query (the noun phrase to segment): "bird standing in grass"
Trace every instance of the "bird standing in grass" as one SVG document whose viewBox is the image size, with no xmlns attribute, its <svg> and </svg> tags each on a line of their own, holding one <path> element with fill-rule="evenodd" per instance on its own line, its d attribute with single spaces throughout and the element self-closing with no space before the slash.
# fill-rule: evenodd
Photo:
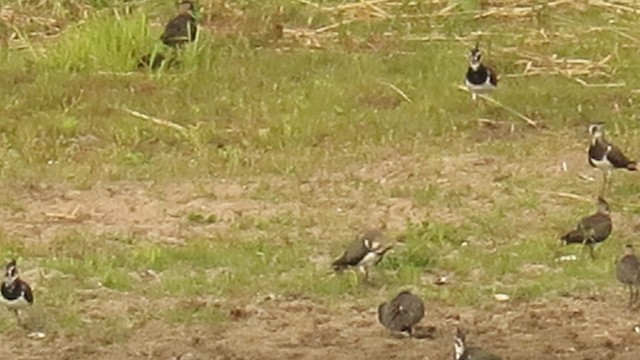
<svg viewBox="0 0 640 360">
<path fill-rule="evenodd" d="M 603 243 L 609 236 L 612 230 L 612 221 L 610 215 L 609 205 L 602 197 L 598 197 L 595 213 L 580 220 L 575 229 L 562 236 L 561 239 L 565 245 L 572 244 L 583 244 L 589 247 L 591 258 L 594 258 L 594 248 Z"/>
<path fill-rule="evenodd" d="M 502 360 L 498 356 L 488 352 L 477 346 L 468 346 L 466 342 L 466 336 L 460 328 L 457 328 L 454 344 L 454 360 Z"/>
<path fill-rule="evenodd" d="M 195 17 L 193 16 L 194 6 L 191 1 L 182 1 L 179 5 L 178 10 L 178 14 L 169 21 L 166 25 L 163 33 L 161 37 L 162 42 L 166 45 L 174 48 L 195 41 L 198 30 Z"/>
<path fill-rule="evenodd" d="M 161 52 L 155 51 L 139 58 L 137 67 L 140 69 L 147 69 L 156 70 L 162 67 L 168 68 L 179 64 L 178 54 L 176 50 L 181 48 L 186 44 L 195 41 L 198 29 L 196 20 L 193 15 L 194 7 L 193 3 L 189 1 L 182 1 L 178 7 L 178 14 L 169 21 L 166 25 L 160 39 L 164 45 L 168 46 L 174 50 L 165 55 Z"/>
<path fill-rule="evenodd" d="M 616 169 L 625 169 L 631 171 L 637 171 L 637 162 L 631 160 L 616 146 L 608 142 L 604 137 L 604 124 L 598 123 L 589 125 L 589 132 L 591 136 L 591 142 L 588 151 L 588 161 L 591 166 L 600 170 L 603 172 L 603 184 L 600 192 L 600 196 L 604 196 L 611 177 L 611 172 Z"/>
<path fill-rule="evenodd" d="M 624 253 L 619 259 L 616 265 L 616 277 L 620 282 L 628 287 L 629 291 L 629 302 L 628 307 L 633 308 L 634 303 L 636 303 L 640 297 L 640 261 L 635 254 L 632 245 L 626 245 Z"/>
<path fill-rule="evenodd" d="M 362 235 L 357 237 L 348 247 L 341 257 L 333 262 L 332 266 L 335 271 L 340 271 L 350 267 L 357 267 L 363 273 L 365 281 L 368 280 L 369 273 L 371 268 L 381 261 L 386 252 L 392 248 L 392 245 L 387 246 L 383 246 L 382 243 L 385 239 L 384 234 L 377 230 L 367 230 Z"/>
<path fill-rule="evenodd" d="M 403 291 L 390 301 L 380 304 L 378 308 L 378 318 L 381 324 L 390 330 L 396 332 L 407 333 L 413 335 L 414 326 L 424 317 L 425 311 L 423 302 L 420 298 L 408 291 Z"/>
<path fill-rule="evenodd" d="M 19 277 L 19 272 L 15 260 L 11 260 L 6 266 L 5 278 L 1 288 L 2 299 L 5 305 L 9 310 L 13 311 L 19 324 L 21 323 L 20 314 L 20 310 L 32 305 L 34 300 L 32 291 L 29 285 Z"/>
<path fill-rule="evenodd" d="M 465 80 L 465 84 L 472 95 L 472 100 L 477 100 L 477 94 L 486 94 L 496 89 L 498 82 L 497 74 L 494 69 L 483 64 L 482 54 L 477 43 L 475 48 L 471 49 L 469 57 L 469 64 Z"/>
</svg>

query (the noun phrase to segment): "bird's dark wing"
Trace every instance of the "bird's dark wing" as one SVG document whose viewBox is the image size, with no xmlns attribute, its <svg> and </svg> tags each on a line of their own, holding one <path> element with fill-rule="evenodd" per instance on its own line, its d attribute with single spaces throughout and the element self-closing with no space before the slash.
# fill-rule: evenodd
<svg viewBox="0 0 640 360">
<path fill-rule="evenodd" d="M 597 213 L 590 216 L 583 218 L 579 224 L 578 228 L 582 233 L 587 242 L 599 242 L 603 241 L 608 238 L 612 230 L 612 222 L 610 217 L 606 214 L 601 213 Z"/>
<path fill-rule="evenodd" d="M 607 154 L 608 160 L 617 168 L 625 168 L 631 170 L 636 170 L 636 164 L 633 160 L 632 162 L 617 146 L 611 145 Z"/>
<path fill-rule="evenodd" d="M 391 301 L 392 316 L 396 329 L 403 331 L 411 331 L 411 328 L 423 318 L 424 314 L 424 306 L 421 300 L 416 296 L 408 292 L 403 292 Z"/>
<path fill-rule="evenodd" d="M 196 35 L 197 29 L 194 18 L 188 14 L 180 14 L 169 21 L 165 27 L 163 34 L 161 35 L 161 39 L 167 46 L 174 46 L 183 43 L 189 42 L 194 40 Z"/>
<path fill-rule="evenodd" d="M 365 257 L 369 250 L 365 247 L 363 239 L 356 239 L 351 243 L 347 249 L 340 258 L 333 262 L 333 267 L 337 269 L 343 268 L 349 266 L 355 266 Z"/>
<path fill-rule="evenodd" d="M 25 299 L 29 304 L 33 304 L 34 300 L 33 294 L 31 289 L 29 285 L 23 282 L 20 283 L 21 290 L 23 294 Z"/>
<path fill-rule="evenodd" d="M 490 82 L 493 86 L 497 86 L 498 82 L 498 75 L 494 68 L 492 67 L 486 66 L 487 71 L 489 76 Z"/>
</svg>

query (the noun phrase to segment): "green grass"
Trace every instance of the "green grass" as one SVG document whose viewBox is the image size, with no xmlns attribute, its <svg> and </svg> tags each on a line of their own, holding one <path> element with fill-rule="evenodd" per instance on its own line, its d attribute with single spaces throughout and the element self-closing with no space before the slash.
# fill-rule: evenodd
<svg viewBox="0 0 640 360">
<path fill-rule="evenodd" d="M 38 305 L 51 310 L 55 331 L 80 333 L 99 324 L 105 329 L 93 335 L 103 343 L 123 342 L 143 322 L 158 318 L 168 323 L 221 325 L 228 319 L 228 308 L 192 305 L 190 299 L 249 299 L 267 294 L 298 294 L 326 303 L 348 302 L 361 297 L 371 304 L 405 287 L 415 287 L 430 301 L 463 306 L 491 305 L 494 293 L 505 292 L 516 302 L 599 291 L 612 291 L 612 264 L 623 243 L 633 241 L 633 231 L 621 222 L 594 262 L 578 248 L 559 248 L 558 235 L 593 210 L 591 205 L 548 195 L 543 191 L 575 193 L 591 199 L 598 184 L 581 180 L 577 174 L 590 174 L 584 153 L 587 122 L 607 120 L 608 135 L 632 154 L 638 153 L 635 105 L 640 99 L 634 89 L 640 80 L 636 50 L 619 31 L 638 39 L 637 16 L 594 9 L 540 7 L 532 17 L 473 19 L 482 2 L 464 0 L 448 17 L 438 16 L 439 6 L 420 2 L 385 9 L 394 15 L 430 15 L 418 18 L 399 17 L 346 23 L 327 36 L 317 35 L 322 50 L 305 47 L 305 39 L 288 36 L 276 42 L 269 36 L 277 4 L 283 7 L 280 19 L 288 29 L 317 28 L 350 19 L 349 13 L 333 13 L 292 1 L 227 1 L 236 12 L 220 7 L 201 17 L 210 21 L 197 42 L 181 54 L 181 66 L 153 72 L 134 71 L 139 55 L 164 50 L 157 41 L 161 28 L 151 25 L 169 18 L 172 3 L 130 5 L 113 1 L 85 2 L 93 7 L 85 19 L 65 2 L 47 10 L 23 1 L 19 6 L 35 15 L 54 13 L 65 27 L 56 39 L 31 36 L 34 24 L 18 24 L 25 51 L 0 49 L 0 88 L 0 118 L 0 207 L 4 212 L 34 216 L 27 195 L 44 184 L 89 191 L 99 184 L 152 181 L 156 198 L 162 197 L 166 186 L 193 185 L 195 194 L 212 202 L 252 201 L 258 209 L 221 212 L 192 209 L 178 215 L 185 235 L 177 246 L 150 236 L 104 231 L 85 226 L 57 229 L 50 240 L 28 245 L 9 228 L 0 231 L 0 256 L 19 256 L 24 266 L 56 273 L 38 283 Z M 376 268 L 373 288 L 360 284 L 351 272 L 331 276 L 328 264 L 361 225 L 391 221 L 390 232 L 404 234 L 404 241 Z M 465 55 L 481 30 L 480 44 L 504 76 L 494 98 L 543 123 L 543 129 L 530 129 L 501 109 L 482 103 L 477 110 L 467 94 L 457 90 L 466 69 Z M 526 52 L 548 61 L 554 56 L 599 61 L 611 55 L 598 76 L 577 76 L 590 83 L 625 83 L 622 87 L 586 88 L 564 75 L 521 76 Z M 97 291 L 97 305 L 108 302 L 110 294 L 124 294 L 159 305 L 160 312 L 135 311 L 130 318 L 104 316 L 85 321 L 92 312 L 85 298 L 74 296 L 68 289 Z M 639 185 L 632 174 L 614 174 L 613 209 L 632 226 Z M 184 126 L 184 133 L 127 114 L 125 107 Z M 211 182 L 223 179 L 243 189 L 237 197 L 209 189 Z M 511 124 L 493 130 L 477 125 L 476 115 Z M 419 216 L 397 220 L 403 204 L 408 202 Z M 432 280 L 440 273 L 450 274 L 451 284 L 436 287 Z M 554 262 L 559 255 L 577 253 L 576 262 Z M 446 41 L 414 41 L 429 35 Z M 388 83 L 400 89 L 411 101 L 404 100 Z M 559 171 L 561 162 L 569 162 L 569 172 Z M 323 6 L 337 6 L 340 1 L 322 1 Z M 152 270 L 159 278 L 139 275 Z M 100 224 L 99 213 L 91 220 Z"/>
</svg>

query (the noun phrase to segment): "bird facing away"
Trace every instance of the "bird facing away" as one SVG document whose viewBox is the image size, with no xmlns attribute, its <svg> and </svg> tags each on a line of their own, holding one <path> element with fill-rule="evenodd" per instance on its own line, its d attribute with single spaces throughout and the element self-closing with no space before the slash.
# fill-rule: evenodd
<svg viewBox="0 0 640 360">
<path fill-rule="evenodd" d="M 167 23 L 161 38 L 162 42 L 166 45 L 175 48 L 183 45 L 187 43 L 195 41 L 197 32 L 196 20 L 192 13 L 194 10 L 194 4 L 190 1 L 182 1 L 179 5 L 178 10 L 178 14 Z"/>
<path fill-rule="evenodd" d="M 604 124 L 598 123 L 589 125 L 589 132 L 591 136 L 591 142 L 588 151 L 588 158 L 589 164 L 593 167 L 603 171 L 604 176 L 603 185 L 600 195 L 604 196 L 612 171 L 616 169 L 626 169 L 630 171 L 637 171 L 637 162 L 631 160 L 616 146 L 608 142 L 604 137 Z"/>
<path fill-rule="evenodd" d="M 637 302 L 639 298 L 640 286 L 640 261 L 635 254 L 632 245 L 626 245 L 624 253 L 619 259 L 616 265 L 616 279 L 629 288 L 629 303 L 628 305 L 631 309 L 636 301 Z"/>
<path fill-rule="evenodd" d="M 413 336 L 414 327 L 424 316 L 425 311 L 423 301 L 418 297 L 407 290 L 401 292 L 394 298 L 391 301 L 380 304 L 378 308 L 378 319 L 383 326 L 394 332 L 405 332 Z"/>
<path fill-rule="evenodd" d="M 333 262 L 332 266 L 335 271 L 340 271 L 350 267 L 357 267 L 363 274 L 366 281 L 368 278 L 370 269 L 381 261 L 386 252 L 392 248 L 392 246 L 383 246 L 381 242 L 385 240 L 384 234 L 377 230 L 367 230 L 363 234 L 352 241 L 342 256 Z"/>
<path fill-rule="evenodd" d="M 2 299 L 5 305 L 9 310 L 13 311 L 16 316 L 18 323 L 20 323 L 20 310 L 32 305 L 34 300 L 32 291 L 29 285 L 19 277 L 19 272 L 15 260 L 12 260 L 6 265 L 5 278 L 1 288 Z"/>
<path fill-rule="evenodd" d="M 471 49 L 469 57 L 469 66 L 466 74 L 465 83 L 472 95 L 472 99 L 476 100 L 478 94 L 485 94 L 491 92 L 497 87 L 498 81 L 497 75 L 494 69 L 483 64 L 482 59 L 482 54 L 479 48 L 478 44 L 476 44 L 475 48 Z"/>
<path fill-rule="evenodd" d="M 594 248 L 603 243 L 609 236 L 612 230 L 612 221 L 610 215 L 609 205 L 602 197 L 598 197 L 597 201 L 596 212 L 589 216 L 582 218 L 575 228 L 560 238 L 565 245 L 572 244 L 583 244 L 589 247 L 591 257 L 594 258 Z"/>
<path fill-rule="evenodd" d="M 475 346 L 468 346 L 466 343 L 466 336 L 460 328 L 457 328 L 454 344 L 454 360 L 501 360 L 501 358 L 482 349 L 482 348 Z"/>
</svg>

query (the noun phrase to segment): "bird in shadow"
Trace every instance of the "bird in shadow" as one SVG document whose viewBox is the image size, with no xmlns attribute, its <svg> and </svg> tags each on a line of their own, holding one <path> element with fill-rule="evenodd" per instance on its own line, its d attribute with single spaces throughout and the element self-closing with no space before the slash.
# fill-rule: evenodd
<svg viewBox="0 0 640 360">
<path fill-rule="evenodd" d="M 419 338 L 433 338 L 435 327 L 420 327 L 415 325 L 423 319 L 425 312 L 424 303 L 419 297 L 406 290 L 399 293 L 396 297 L 389 301 L 379 305 L 378 310 L 378 319 L 380 323 L 395 334 L 402 335 L 407 334 L 412 337 Z"/>
<path fill-rule="evenodd" d="M 178 6 L 178 14 L 171 19 L 165 26 L 164 30 L 160 38 L 161 42 L 169 48 L 167 54 L 157 51 L 145 55 L 138 59 L 137 69 L 146 69 L 157 70 L 163 67 L 168 68 L 180 65 L 179 56 L 178 51 L 187 44 L 195 41 L 197 36 L 198 30 L 197 22 L 193 14 L 195 7 L 191 1 L 182 1 Z"/>
<path fill-rule="evenodd" d="M 591 258 L 595 259 L 594 249 L 603 243 L 609 236 L 612 230 L 612 222 L 610 214 L 609 204 L 602 197 L 598 197 L 595 213 L 581 219 L 574 230 L 572 230 L 561 237 L 561 241 L 566 245 L 573 244 L 583 244 L 589 248 Z"/>
<path fill-rule="evenodd" d="M 636 255 L 632 246 L 633 245 L 626 245 L 623 254 L 616 263 L 616 278 L 629 289 L 629 298 L 628 307 L 633 309 L 635 303 L 637 303 L 640 298 L 640 261 Z"/>
</svg>

